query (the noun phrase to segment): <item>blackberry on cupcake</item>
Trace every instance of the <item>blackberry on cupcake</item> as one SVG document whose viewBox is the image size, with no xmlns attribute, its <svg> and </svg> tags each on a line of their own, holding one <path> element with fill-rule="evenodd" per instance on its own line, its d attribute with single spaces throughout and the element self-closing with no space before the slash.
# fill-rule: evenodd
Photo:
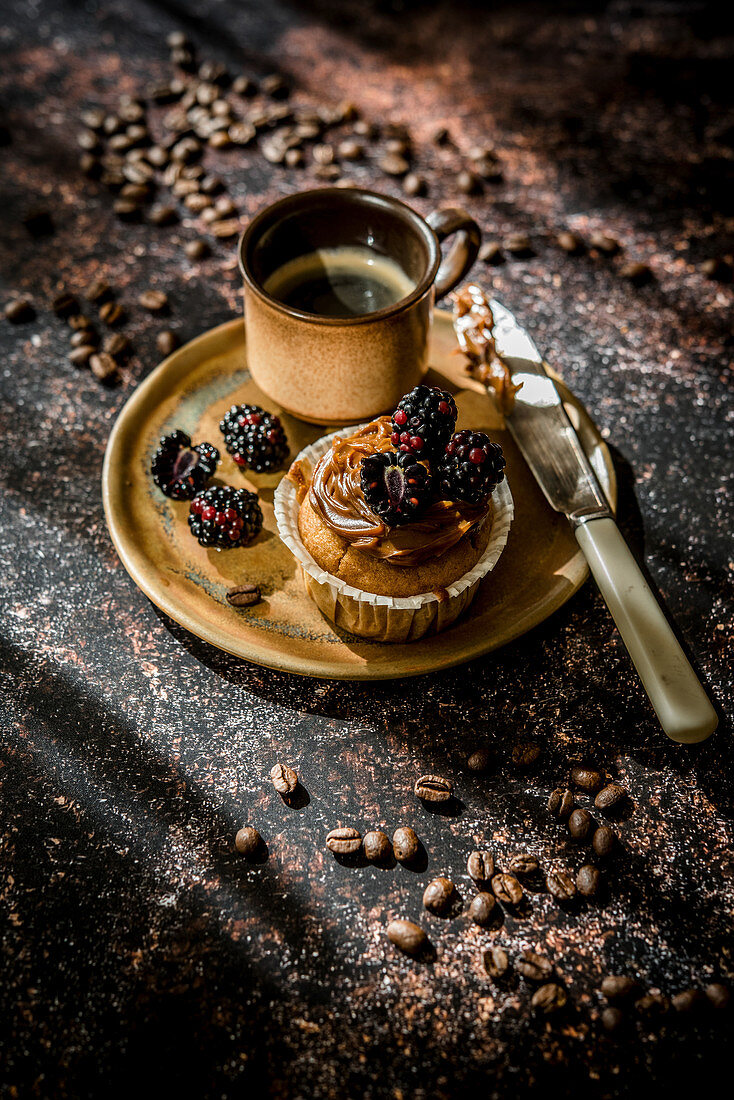
<svg viewBox="0 0 734 1100">
<path fill-rule="evenodd" d="M 441 456 L 454 430 L 457 418 L 457 409 L 453 397 L 447 392 L 435 387 L 419 385 L 401 399 L 392 417 L 392 429 L 391 442 L 400 452 L 412 454 L 421 458 L 432 458 Z"/>
<path fill-rule="evenodd" d="M 494 489 L 504 478 L 505 460 L 500 446 L 492 442 L 485 433 L 468 430 L 464 430 L 452 435 L 437 468 L 440 495 L 443 499 L 463 501 L 470 504 L 480 504 L 489 498 Z"/>
<path fill-rule="evenodd" d="M 420 462 L 409 452 L 399 453 L 384 451 L 365 456 L 361 461 L 360 482 L 365 501 L 370 509 L 389 526 L 400 526 L 417 519 L 430 503 L 433 497 L 433 478 L 428 468 Z"/>
</svg>

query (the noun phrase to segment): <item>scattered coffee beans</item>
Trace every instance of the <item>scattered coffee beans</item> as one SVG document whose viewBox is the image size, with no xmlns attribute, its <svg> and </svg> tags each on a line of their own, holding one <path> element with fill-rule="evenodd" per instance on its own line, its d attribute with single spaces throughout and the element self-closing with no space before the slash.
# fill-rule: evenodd
<svg viewBox="0 0 734 1100">
<path fill-rule="evenodd" d="M 113 293 L 112 288 L 108 282 L 104 280 L 95 280 L 86 290 L 86 297 L 91 303 L 100 304 L 109 299 Z"/>
<path fill-rule="evenodd" d="M 522 898 L 524 892 L 522 886 L 514 875 L 503 873 L 494 876 L 491 881 L 491 886 L 494 893 L 498 900 L 505 904 L 514 906 L 518 905 Z"/>
<path fill-rule="evenodd" d="M 96 346 L 88 344 L 84 344 L 73 348 L 68 357 L 71 363 L 77 367 L 83 367 L 89 365 L 90 360 L 97 350 Z"/>
<path fill-rule="evenodd" d="M 678 993 L 671 998 L 671 1004 L 674 1010 L 679 1013 L 688 1013 L 700 1007 L 703 1003 L 705 999 L 704 995 L 700 990 L 693 988 L 689 988 Z"/>
<path fill-rule="evenodd" d="M 473 752 L 467 759 L 467 767 L 472 771 L 479 773 L 486 772 L 489 766 L 490 760 L 490 751 L 484 747 Z"/>
<path fill-rule="evenodd" d="M 579 237 L 574 233 L 567 231 L 562 231 L 556 238 L 558 244 L 561 249 L 570 255 L 575 255 L 583 251 L 583 244 Z"/>
<path fill-rule="evenodd" d="M 236 607 L 245 607 L 255 605 L 261 601 L 261 591 L 258 585 L 251 584 L 244 584 L 232 588 L 226 592 L 227 602 Z"/>
<path fill-rule="evenodd" d="M 509 968 L 509 958 L 507 953 L 502 947 L 496 946 L 492 946 L 485 951 L 483 958 L 485 968 L 490 977 L 495 980 L 499 980 L 506 976 Z"/>
<path fill-rule="evenodd" d="M 648 992 L 636 1000 L 634 1006 L 639 1015 L 649 1018 L 653 1018 L 663 1014 L 669 1009 L 670 1005 L 668 998 L 657 992 Z"/>
<path fill-rule="evenodd" d="M 469 907 L 469 915 L 472 921 L 481 926 L 489 924 L 493 917 L 496 906 L 496 901 L 494 896 L 487 892 L 480 892 L 474 896 Z"/>
<path fill-rule="evenodd" d="M 438 877 L 428 884 L 423 895 L 423 903 L 425 908 L 436 915 L 444 915 L 449 909 L 454 896 L 454 884 L 447 877 Z"/>
<path fill-rule="evenodd" d="M 541 986 L 533 995 L 531 999 L 531 1006 L 534 1011 L 547 1015 L 563 1009 L 567 1003 L 567 995 L 565 989 L 556 983 L 548 983 Z"/>
<path fill-rule="evenodd" d="M 63 292 L 52 299 L 52 308 L 55 314 L 61 319 L 65 319 L 79 312 L 79 303 L 75 296 L 67 292 Z"/>
<path fill-rule="evenodd" d="M 96 354 L 91 355 L 89 359 L 89 365 L 92 372 L 98 380 L 103 381 L 110 379 L 117 368 L 117 362 L 112 356 L 105 352 L 101 352 Z"/>
<path fill-rule="evenodd" d="M 111 333 L 105 337 L 103 344 L 103 350 L 118 360 L 125 358 L 129 353 L 131 349 L 130 341 L 123 333 Z"/>
<path fill-rule="evenodd" d="M 730 990 L 723 983 L 715 982 L 706 986 L 704 991 L 705 995 L 713 1008 L 720 1010 L 727 1008 L 730 1002 Z"/>
<path fill-rule="evenodd" d="M 176 334 L 170 330 L 163 330 L 156 336 L 156 346 L 160 354 L 166 357 L 172 353 L 179 345 L 179 340 Z"/>
<path fill-rule="evenodd" d="M 574 798 L 572 792 L 567 788 L 556 788 L 550 795 L 548 801 L 548 807 L 552 814 L 562 820 L 568 818 L 574 807 Z"/>
<path fill-rule="evenodd" d="M 463 194 L 470 195 L 478 194 L 482 189 L 481 181 L 478 175 L 474 172 L 468 169 L 464 169 L 457 174 L 456 183 L 457 187 Z"/>
<path fill-rule="evenodd" d="M 168 297 L 163 291 L 151 289 L 140 294 L 138 298 L 138 303 L 149 312 L 160 313 L 168 308 Z"/>
<path fill-rule="evenodd" d="M 399 154 L 393 153 L 386 153 L 379 162 L 379 167 L 385 174 L 396 177 L 405 176 L 409 171 L 410 165 L 407 159 Z"/>
<path fill-rule="evenodd" d="M 273 785 L 278 793 L 284 796 L 293 793 L 298 784 L 298 777 L 296 772 L 288 766 L 281 763 L 276 763 L 271 770 L 270 774 Z"/>
<path fill-rule="evenodd" d="M 600 874 L 598 869 L 592 865 L 588 864 L 581 867 L 577 873 L 576 882 L 578 893 L 585 897 L 593 897 L 597 892 L 600 880 Z"/>
<path fill-rule="evenodd" d="M 122 306 L 117 303 L 109 301 L 101 305 L 99 313 L 101 319 L 108 327 L 114 327 L 122 323 L 125 319 L 125 312 Z"/>
<path fill-rule="evenodd" d="M 540 745 L 530 742 L 520 742 L 513 747 L 511 757 L 513 765 L 522 769 L 527 769 L 533 766 L 537 761 L 541 753 Z"/>
<path fill-rule="evenodd" d="M 537 982 L 544 982 L 550 977 L 553 971 L 553 965 L 548 959 L 529 949 L 525 949 L 520 957 L 515 964 L 516 970 L 526 979 Z"/>
<path fill-rule="evenodd" d="M 615 841 L 615 835 L 611 828 L 605 825 L 599 827 L 594 831 L 592 839 L 592 846 L 596 855 L 603 858 L 609 855 L 613 849 Z"/>
<path fill-rule="evenodd" d="M 385 833 L 379 830 L 373 830 L 366 833 L 362 841 L 364 854 L 366 859 L 371 862 L 378 862 L 387 859 L 392 850 L 390 839 Z"/>
<path fill-rule="evenodd" d="M 585 809 L 581 808 L 576 808 L 570 815 L 568 821 L 568 829 L 574 839 L 581 840 L 585 839 L 588 835 L 593 825 L 593 820 L 589 812 Z"/>
<path fill-rule="evenodd" d="M 479 260 L 489 265 L 500 265 L 504 260 L 504 255 L 500 243 L 495 240 L 490 240 L 483 243 L 480 248 L 478 255 Z"/>
<path fill-rule="evenodd" d="M 734 275 L 734 268 L 731 263 L 721 258 L 709 258 L 701 264 L 701 271 L 704 276 L 709 279 L 720 282 L 731 282 Z"/>
<path fill-rule="evenodd" d="M 621 247 L 619 242 L 614 238 L 602 233 L 593 233 L 589 241 L 591 247 L 604 254 L 609 256 L 614 255 L 619 252 Z"/>
<path fill-rule="evenodd" d="M 523 234 L 513 234 L 506 239 L 504 243 L 505 249 L 515 256 L 521 258 L 528 257 L 533 255 L 533 249 L 529 237 Z"/>
<path fill-rule="evenodd" d="M 423 801 L 433 803 L 444 802 L 448 800 L 452 797 L 453 789 L 450 781 L 442 777 L 434 775 L 427 775 L 418 779 L 414 786 L 414 792 L 417 797 Z"/>
<path fill-rule="evenodd" d="M 27 322 L 35 318 L 35 311 L 29 299 L 25 298 L 20 298 L 7 303 L 4 308 L 5 317 L 11 324 L 18 324 Z"/>
<path fill-rule="evenodd" d="M 411 172 L 406 175 L 403 180 L 403 189 L 406 195 L 413 197 L 417 196 L 421 196 L 425 194 L 427 189 L 426 181 L 424 177 L 416 173 Z"/>
<path fill-rule="evenodd" d="M 326 845 L 328 849 L 336 854 L 343 855 L 353 854 L 360 850 L 362 842 L 361 834 L 355 829 L 351 827 L 341 827 L 332 830 L 327 834 L 326 841 Z"/>
<path fill-rule="evenodd" d="M 472 879 L 478 883 L 490 882 L 494 874 L 495 864 L 494 858 L 490 852 L 476 850 L 471 852 L 467 860 L 467 872 Z"/>
<path fill-rule="evenodd" d="M 390 922 L 387 927 L 386 932 L 390 941 L 402 951 L 413 956 L 418 955 L 426 948 L 428 941 L 426 933 L 420 926 L 411 921 L 403 919 L 398 919 Z"/>
<path fill-rule="evenodd" d="M 186 243 L 184 250 L 187 258 L 193 261 L 198 261 L 206 257 L 210 254 L 210 249 L 208 244 L 203 239 L 196 239 Z"/>
<path fill-rule="evenodd" d="M 602 786 L 604 781 L 603 776 L 598 770 L 582 766 L 576 766 L 571 769 L 570 775 L 571 781 L 575 786 L 592 793 L 599 790 Z"/>
<path fill-rule="evenodd" d="M 620 270 L 620 275 L 631 282 L 634 286 L 642 286 L 652 281 L 653 277 L 653 273 L 649 265 L 641 262 L 635 262 L 623 266 Z"/>
<path fill-rule="evenodd" d="M 237 852 L 247 857 L 255 855 L 260 849 L 262 844 L 262 840 L 261 836 L 257 830 L 250 826 L 245 826 L 238 831 L 235 837 L 235 847 Z"/>
<path fill-rule="evenodd" d="M 601 1014 L 601 1022 L 603 1027 L 606 1031 L 611 1032 L 618 1030 L 624 1022 L 624 1015 L 620 1008 L 615 1006 L 606 1006 Z"/>
<path fill-rule="evenodd" d="M 573 879 L 569 873 L 562 870 L 549 872 L 546 878 L 546 883 L 549 893 L 559 901 L 570 901 L 576 896 L 576 886 Z"/>
<path fill-rule="evenodd" d="M 616 806 L 626 798 L 627 792 L 624 787 L 615 783 L 611 783 L 601 789 L 596 796 L 594 803 L 597 808 L 604 810 L 609 809 Z"/>
<path fill-rule="evenodd" d="M 400 862 L 409 862 L 415 859 L 420 849 L 420 842 L 414 830 L 410 827 L 400 827 L 395 830 L 392 840 L 395 858 Z"/>
<path fill-rule="evenodd" d="M 632 977 L 624 975 L 606 975 L 601 983 L 600 988 L 603 995 L 609 1000 L 615 1001 L 628 999 L 635 992 L 638 987 L 638 981 Z"/>
<path fill-rule="evenodd" d="M 531 875 L 539 870 L 539 861 L 534 855 L 527 853 L 515 853 L 509 857 L 507 866 L 509 872 L 516 875 L 521 874 Z"/>
</svg>

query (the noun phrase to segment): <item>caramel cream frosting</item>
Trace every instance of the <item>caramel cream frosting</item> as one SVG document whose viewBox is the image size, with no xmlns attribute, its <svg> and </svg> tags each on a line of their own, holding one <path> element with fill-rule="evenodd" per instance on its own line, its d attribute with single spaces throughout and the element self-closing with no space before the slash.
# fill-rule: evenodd
<svg viewBox="0 0 734 1100">
<path fill-rule="evenodd" d="M 390 417 L 384 416 L 360 428 L 351 435 L 336 439 L 331 449 L 316 465 L 308 492 L 310 504 L 330 530 L 361 551 L 397 566 L 414 566 L 439 557 L 454 546 L 471 530 L 479 526 L 490 510 L 492 504 L 470 505 L 462 502 L 438 501 L 429 507 L 419 519 L 401 527 L 390 528 L 367 507 L 360 485 L 360 467 L 362 458 L 377 451 L 392 450 Z"/>
</svg>

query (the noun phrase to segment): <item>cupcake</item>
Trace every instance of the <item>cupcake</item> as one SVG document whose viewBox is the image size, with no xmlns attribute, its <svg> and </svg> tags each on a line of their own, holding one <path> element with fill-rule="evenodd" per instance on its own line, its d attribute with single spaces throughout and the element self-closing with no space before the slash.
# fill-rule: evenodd
<svg viewBox="0 0 734 1100">
<path fill-rule="evenodd" d="M 276 491 L 275 508 L 280 535 L 299 561 L 307 590 L 324 614 L 343 630 L 380 641 L 409 641 L 448 627 L 469 605 L 483 577 L 493 568 L 506 542 L 512 515 L 512 498 L 506 482 L 501 448 L 482 433 L 465 430 L 455 434 L 456 406 L 449 393 L 421 385 L 403 398 L 391 418 L 386 416 L 322 439 L 299 455 Z"/>
</svg>

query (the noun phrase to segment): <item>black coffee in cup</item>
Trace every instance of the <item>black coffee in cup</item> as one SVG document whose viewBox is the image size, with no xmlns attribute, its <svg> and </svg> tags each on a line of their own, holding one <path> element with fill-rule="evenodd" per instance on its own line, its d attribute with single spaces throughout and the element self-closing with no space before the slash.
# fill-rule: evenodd
<svg viewBox="0 0 734 1100">
<path fill-rule="evenodd" d="M 272 297 L 290 307 L 306 313 L 342 319 L 367 315 L 379 311 L 397 303 L 414 289 L 416 284 L 394 260 L 365 247 L 344 247 L 319 249 L 294 258 L 277 269 L 265 282 L 264 289 Z"/>
</svg>

